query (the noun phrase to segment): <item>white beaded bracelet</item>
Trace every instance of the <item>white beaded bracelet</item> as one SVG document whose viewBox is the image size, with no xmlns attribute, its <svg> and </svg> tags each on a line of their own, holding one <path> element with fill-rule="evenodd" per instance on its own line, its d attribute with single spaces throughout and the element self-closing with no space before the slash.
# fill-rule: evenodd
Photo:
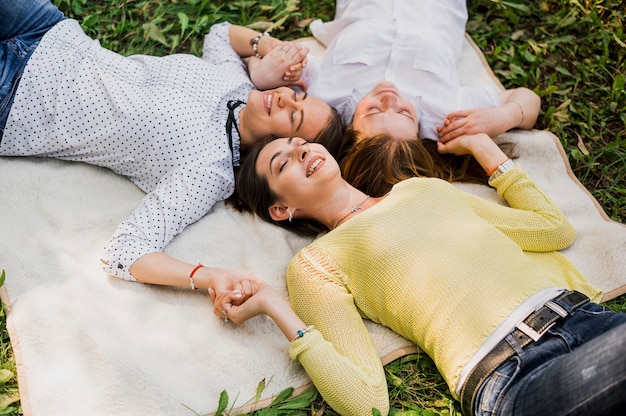
<svg viewBox="0 0 626 416">
<path fill-rule="evenodd" d="M 257 58 L 262 59 L 262 57 L 258 52 L 258 44 L 262 36 L 270 36 L 270 33 L 266 32 L 264 32 L 258 35 L 249 41 L 252 47 L 254 54 Z"/>
</svg>

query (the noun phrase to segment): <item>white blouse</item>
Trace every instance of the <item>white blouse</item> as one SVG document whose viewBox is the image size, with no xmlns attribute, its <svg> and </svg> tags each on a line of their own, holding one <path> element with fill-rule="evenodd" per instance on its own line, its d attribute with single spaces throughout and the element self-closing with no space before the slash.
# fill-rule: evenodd
<svg viewBox="0 0 626 416">
<path fill-rule="evenodd" d="M 437 0 L 421 1 L 399 0 L 338 0 L 337 13 L 333 21 L 324 23 L 318 20 L 311 23 L 310 28 L 316 38 L 328 48 L 319 63 L 313 62 L 307 74 L 309 86 L 308 92 L 337 108 L 346 123 L 351 123 L 356 103 L 378 83 L 385 80 L 393 82 L 404 96 L 414 104 L 419 117 L 420 137 L 437 140 L 436 126 L 441 125 L 445 116 L 452 111 L 480 107 L 497 107 L 502 104 L 496 92 L 491 86 L 477 87 L 461 87 L 456 65 L 461 55 L 467 18 L 466 0 Z"/>
<path fill-rule="evenodd" d="M 205 45 L 203 58 L 182 54 L 159 57 L 138 55 L 126 57 L 102 48 L 98 41 L 87 37 L 76 21 L 67 19 L 59 23 L 46 34 L 28 62 L 9 116 L 0 147 L 0 155 L 49 157 L 82 162 L 105 167 L 127 177 L 147 193 L 140 204 L 118 228 L 106 247 L 102 258 L 105 272 L 133 281 L 128 268 L 142 255 L 160 251 L 188 225 L 200 219 L 219 201 L 231 195 L 234 188 L 233 157 L 238 157 L 239 137 L 233 130 L 233 151 L 229 148 L 225 125 L 228 113 L 226 102 L 231 99 L 245 100 L 254 86 L 248 77 L 246 66 L 230 45 L 229 23 L 213 26 Z"/>
</svg>

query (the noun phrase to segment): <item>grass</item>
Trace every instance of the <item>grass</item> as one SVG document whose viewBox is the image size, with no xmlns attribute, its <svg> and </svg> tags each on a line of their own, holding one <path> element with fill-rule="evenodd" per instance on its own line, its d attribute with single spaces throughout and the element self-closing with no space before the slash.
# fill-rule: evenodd
<svg viewBox="0 0 626 416">
<path fill-rule="evenodd" d="M 542 96 L 542 108 L 537 127 L 551 131 L 560 139 L 574 172 L 612 219 L 623 223 L 626 217 L 626 39 L 624 32 L 626 6 L 622 0 L 544 0 L 537 2 L 481 0 L 470 2 L 468 31 L 505 87 L 528 86 Z M 261 30 L 271 30 L 276 37 L 291 39 L 309 35 L 306 26 L 312 18 L 332 19 L 335 1 L 313 0 L 54 0 L 68 16 L 78 19 L 88 35 L 100 39 L 103 46 L 124 54 L 138 53 L 160 55 L 179 52 L 200 55 L 204 35 L 214 23 L 226 20 Z M 387 365 L 386 369 L 393 414 L 398 416 L 437 415 L 460 415 L 459 404 L 453 401 L 432 361 L 425 355 L 416 354 L 401 358 Z M 0 309 L 0 415 L 21 415 L 17 392 L 16 371 L 6 327 L 4 309 Z M 258 415 L 291 414 L 336 415 L 313 391 L 294 399 L 281 398 L 281 402 L 262 411 Z M 607 303 L 613 310 L 626 311 L 626 295 Z"/>
</svg>

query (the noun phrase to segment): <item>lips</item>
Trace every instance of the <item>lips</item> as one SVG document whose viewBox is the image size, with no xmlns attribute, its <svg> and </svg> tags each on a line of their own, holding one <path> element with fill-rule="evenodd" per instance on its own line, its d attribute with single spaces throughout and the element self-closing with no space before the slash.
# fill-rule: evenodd
<svg viewBox="0 0 626 416">
<path fill-rule="evenodd" d="M 317 156 L 316 157 L 312 157 L 308 164 L 307 165 L 307 172 L 306 176 L 308 177 L 312 175 L 323 163 L 324 161 L 321 157 Z"/>
</svg>

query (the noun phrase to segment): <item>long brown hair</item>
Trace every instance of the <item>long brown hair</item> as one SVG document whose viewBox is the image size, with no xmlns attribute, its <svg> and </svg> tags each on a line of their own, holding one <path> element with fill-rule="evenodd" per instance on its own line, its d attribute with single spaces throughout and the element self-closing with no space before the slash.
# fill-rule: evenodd
<svg viewBox="0 0 626 416">
<path fill-rule="evenodd" d="M 402 139 L 383 134 L 365 138 L 360 132 L 349 128 L 344 137 L 344 145 L 339 154 L 343 177 L 355 187 L 372 196 L 381 196 L 390 191 L 393 185 L 405 179 L 413 177 L 433 177 L 443 179 L 450 182 L 465 182 L 483 184 L 487 184 L 488 177 L 473 156 L 469 155 L 463 156 L 440 154 L 437 150 L 437 142 L 432 140 L 423 140 L 418 137 Z"/>
</svg>

